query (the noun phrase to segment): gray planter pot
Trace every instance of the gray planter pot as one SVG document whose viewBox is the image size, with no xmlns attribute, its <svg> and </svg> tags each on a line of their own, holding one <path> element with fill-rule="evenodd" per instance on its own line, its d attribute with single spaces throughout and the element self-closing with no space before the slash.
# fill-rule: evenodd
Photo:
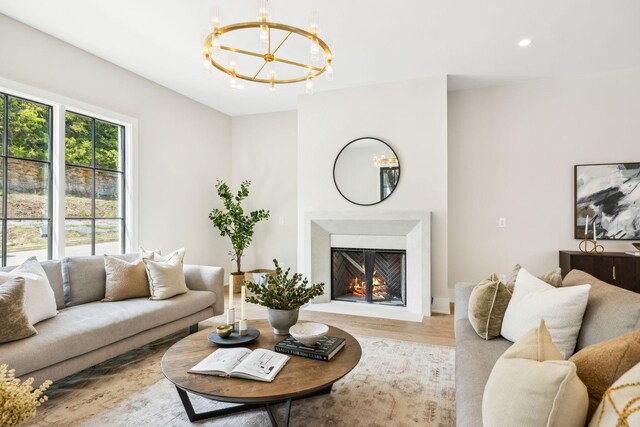
<svg viewBox="0 0 640 427">
<path fill-rule="evenodd" d="M 274 334 L 279 335 L 289 335 L 289 328 L 297 323 L 299 311 L 298 309 L 292 310 L 280 310 L 267 308 L 269 324 L 274 328 Z"/>
</svg>

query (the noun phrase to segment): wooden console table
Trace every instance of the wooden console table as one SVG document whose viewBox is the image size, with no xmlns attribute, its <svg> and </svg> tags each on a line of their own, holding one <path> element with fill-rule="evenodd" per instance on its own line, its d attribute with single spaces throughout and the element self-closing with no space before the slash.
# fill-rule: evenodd
<svg viewBox="0 0 640 427">
<path fill-rule="evenodd" d="M 586 272 L 601 280 L 616 286 L 640 293 L 640 257 L 626 254 L 623 252 L 606 252 L 602 254 L 587 254 L 577 251 L 559 251 L 559 263 L 563 278 L 571 269 L 578 269 Z"/>
</svg>

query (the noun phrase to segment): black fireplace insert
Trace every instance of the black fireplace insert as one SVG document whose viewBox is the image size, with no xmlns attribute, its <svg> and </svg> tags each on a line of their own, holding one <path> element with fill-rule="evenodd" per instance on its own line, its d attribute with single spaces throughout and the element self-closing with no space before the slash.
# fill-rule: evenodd
<svg viewBox="0 0 640 427">
<path fill-rule="evenodd" d="M 366 303 L 371 303 L 398 306 L 406 306 L 406 250 L 380 249 L 343 248 L 331 248 L 332 262 L 332 277 L 331 296 L 332 300 Z"/>
</svg>

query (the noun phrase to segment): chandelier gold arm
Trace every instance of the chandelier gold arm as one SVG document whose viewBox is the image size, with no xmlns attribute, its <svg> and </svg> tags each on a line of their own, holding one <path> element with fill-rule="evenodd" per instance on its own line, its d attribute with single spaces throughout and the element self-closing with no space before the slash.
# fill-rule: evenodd
<svg viewBox="0 0 640 427">
<path fill-rule="evenodd" d="M 269 50 L 272 55 L 274 55 L 289 37 L 292 33 L 293 32 L 288 32 L 286 36 L 283 39 L 276 47 L 272 52 L 271 52 L 269 47 Z M 264 62 L 256 72 L 253 76 L 253 78 L 256 78 L 259 74 L 262 71 L 269 61 L 264 60 Z M 271 37 L 270 35 L 271 33 L 269 29 L 269 46 L 270 44 Z"/>
<path fill-rule="evenodd" d="M 274 83 L 279 84 L 300 82 L 317 77 L 325 71 L 327 64 L 330 64 L 332 60 L 332 53 L 328 45 L 316 35 L 302 29 L 288 25 L 270 22 L 246 22 L 226 26 L 217 29 L 206 37 L 203 47 L 205 53 L 205 57 L 214 67 L 227 74 L 244 80 L 269 84 Z M 227 46 L 219 47 L 224 50 L 256 57 L 264 58 L 266 62 L 275 61 L 312 70 L 314 72 L 307 75 L 290 79 L 267 79 L 257 78 L 257 74 L 253 76 L 244 75 L 230 70 L 216 61 L 209 53 L 213 37 L 218 37 L 226 33 L 233 31 L 252 28 L 259 28 L 266 24 L 269 28 L 269 42 L 271 28 L 297 34 L 317 43 L 325 53 L 326 64 L 322 67 L 318 67 L 276 57 L 272 53 L 264 54 L 248 51 Z M 276 49 L 277 50 L 291 34 L 288 34 Z"/>
</svg>

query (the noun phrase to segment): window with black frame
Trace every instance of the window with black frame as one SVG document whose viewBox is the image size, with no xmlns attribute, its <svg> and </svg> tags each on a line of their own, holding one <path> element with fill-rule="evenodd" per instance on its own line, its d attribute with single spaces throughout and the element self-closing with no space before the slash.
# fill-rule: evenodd
<svg viewBox="0 0 640 427">
<path fill-rule="evenodd" d="M 0 92 L 0 135 L 2 142 L 0 176 L 0 221 L 2 266 L 19 264 L 30 256 L 37 256 L 40 260 L 51 258 L 52 173 L 51 168 L 52 132 L 52 110 L 51 106 L 9 95 Z"/>
<path fill-rule="evenodd" d="M 124 140 L 125 134 L 123 126 L 73 112 L 66 112 L 65 120 L 65 255 L 92 255 L 124 253 L 125 208 L 124 197 L 125 180 L 124 165 Z"/>
</svg>

